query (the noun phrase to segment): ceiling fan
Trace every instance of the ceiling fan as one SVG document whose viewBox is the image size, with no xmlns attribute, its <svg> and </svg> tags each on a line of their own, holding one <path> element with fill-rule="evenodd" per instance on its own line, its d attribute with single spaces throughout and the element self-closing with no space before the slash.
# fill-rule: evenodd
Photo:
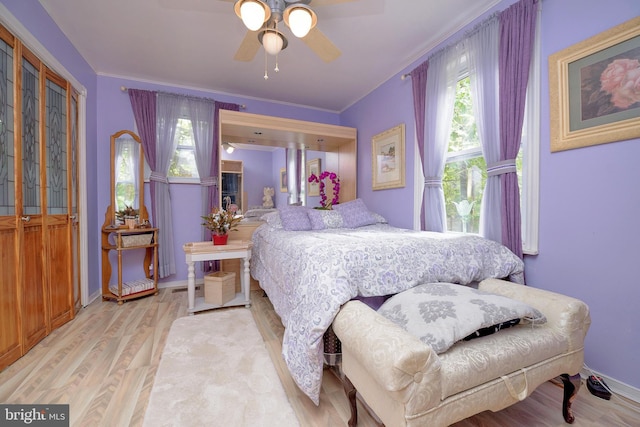
<svg viewBox="0 0 640 427">
<path fill-rule="evenodd" d="M 312 0 L 221 0 L 229 2 L 235 2 L 234 8 L 235 12 L 243 21 L 248 30 L 241 44 L 234 57 L 235 60 L 247 62 L 253 60 L 262 44 L 268 54 L 275 55 L 287 47 L 288 43 L 286 36 L 278 29 L 278 25 L 283 20 L 291 30 L 294 36 L 298 37 L 317 55 L 325 62 L 331 62 L 340 56 L 341 52 L 316 26 L 317 16 L 309 5 Z M 319 6 L 349 2 L 355 0 L 313 0 L 314 6 Z"/>
</svg>

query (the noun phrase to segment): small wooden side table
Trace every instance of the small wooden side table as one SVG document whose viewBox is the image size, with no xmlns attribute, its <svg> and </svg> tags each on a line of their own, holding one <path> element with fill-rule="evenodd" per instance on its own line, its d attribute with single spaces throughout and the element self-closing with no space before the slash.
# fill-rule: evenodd
<svg viewBox="0 0 640 427">
<path fill-rule="evenodd" d="M 187 284 L 188 298 L 188 311 L 190 315 L 200 311 L 224 307 L 245 305 L 248 309 L 251 305 L 250 296 L 250 262 L 252 245 L 252 241 L 238 240 L 229 240 L 226 245 L 215 245 L 211 242 L 194 242 L 183 245 L 183 249 L 185 253 L 185 257 L 188 268 L 188 280 Z M 223 305 L 210 304 L 205 302 L 203 297 L 195 298 L 195 261 L 207 261 L 224 260 L 226 259 L 241 259 L 241 270 L 243 273 L 241 277 L 241 292 L 238 292 L 234 298 Z"/>
</svg>

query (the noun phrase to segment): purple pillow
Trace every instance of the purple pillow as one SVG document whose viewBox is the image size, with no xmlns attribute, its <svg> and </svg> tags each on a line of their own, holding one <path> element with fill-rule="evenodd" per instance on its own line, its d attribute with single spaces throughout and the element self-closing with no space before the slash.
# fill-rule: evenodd
<svg viewBox="0 0 640 427">
<path fill-rule="evenodd" d="M 279 210 L 280 218 L 284 229 L 290 231 L 307 231 L 312 229 L 309 217 L 307 213 L 308 209 L 306 207 L 298 206 L 287 206 Z"/>
<path fill-rule="evenodd" d="M 375 224 L 377 221 L 376 217 L 370 212 L 363 201 L 359 198 L 352 201 L 338 204 L 333 206 L 334 210 L 339 212 L 342 216 L 345 228 L 355 228 L 368 225 Z"/>
<path fill-rule="evenodd" d="M 313 209 L 309 209 L 307 213 L 310 221 L 312 231 L 313 230 L 321 230 L 326 228 L 325 224 L 324 223 L 322 214 L 321 214 L 320 210 Z"/>
</svg>

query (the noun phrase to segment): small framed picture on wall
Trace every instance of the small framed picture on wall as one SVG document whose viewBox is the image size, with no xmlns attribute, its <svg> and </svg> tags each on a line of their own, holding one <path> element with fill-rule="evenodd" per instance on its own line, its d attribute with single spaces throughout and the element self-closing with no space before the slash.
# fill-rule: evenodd
<svg viewBox="0 0 640 427">
<path fill-rule="evenodd" d="M 280 192 L 286 193 L 287 191 L 287 181 L 286 168 L 281 168 L 280 171 Z"/>
<path fill-rule="evenodd" d="M 405 128 L 404 123 L 378 134 L 372 138 L 372 189 L 377 190 L 402 187 L 405 187 Z"/>
</svg>

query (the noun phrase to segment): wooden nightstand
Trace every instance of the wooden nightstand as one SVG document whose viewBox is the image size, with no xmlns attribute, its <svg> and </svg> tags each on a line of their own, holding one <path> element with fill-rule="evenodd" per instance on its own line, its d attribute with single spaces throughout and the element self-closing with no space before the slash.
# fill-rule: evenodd
<svg viewBox="0 0 640 427">
<path fill-rule="evenodd" d="M 248 308 L 251 304 L 250 297 L 249 274 L 252 243 L 251 241 L 235 240 L 229 240 L 228 245 L 213 245 L 212 241 L 206 242 L 194 242 L 183 245 L 183 249 L 185 253 L 185 257 L 188 268 L 188 280 L 187 284 L 188 298 L 188 311 L 190 315 L 199 311 L 207 310 L 224 307 L 244 305 Z M 242 268 L 241 281 L 241 291 L 236 293 L 236 297 L 222 305 L 211 304 L 204 301 L 204 297 L 195 298 L 195 261 L 202 261 L 228 260 L 235 259 L 239 260 Z"/>
</svg>

